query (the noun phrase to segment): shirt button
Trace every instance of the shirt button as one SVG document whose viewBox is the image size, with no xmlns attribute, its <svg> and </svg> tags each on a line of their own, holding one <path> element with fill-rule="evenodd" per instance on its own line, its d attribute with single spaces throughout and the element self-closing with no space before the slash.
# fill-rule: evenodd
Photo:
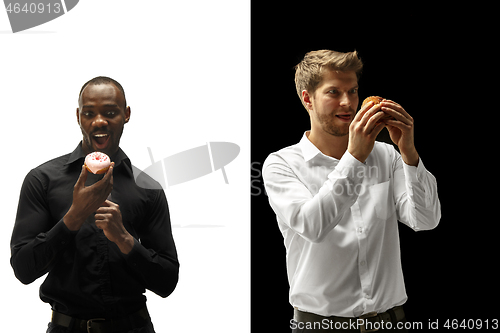
<svg viewBox="0 0 500 333">
<path fill-rule="evenodd" d="M 366 260 L 365 262 L 364 260 L 360 262 L 360 265 L 363 266 L 366 264 Z"/>
<path fill-rule="evenodd" d="M 363 228 L 362 227 L 358 227 L 357 230 L 357 231 L 360 235 L 363 231 Z"/>
<path fill-rule="evenodd" d="M 364 298 L 365 296 L 365 299 L 371 299 L 371 296 L 367 294 L 365 294 Z"/>
</svg>

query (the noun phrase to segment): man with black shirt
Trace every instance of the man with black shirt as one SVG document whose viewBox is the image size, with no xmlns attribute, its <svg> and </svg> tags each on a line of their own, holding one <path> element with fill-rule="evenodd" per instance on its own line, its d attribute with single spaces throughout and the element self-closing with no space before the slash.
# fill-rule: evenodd
<svg viewBox="0 0 500 333">
<path fill-rule="evenodd" d="M 135 183 L 131 162 L 119 146 L 124 124 L 129 121 L 131 111 L 127 104 L 122 86 L 112 78 L 98 77 L 86 83 L 81 89 L 76 116 L 84 138 L 72 153 L 51 160 L 31 170 L 26 177 L 22 186 L 16 220 L 11 241 L 11 263 L 17 278 L 27 285 L 48 272 L 47 276 L 40 288 L 40 298 L 51 305 L 53 313 L 47 332 L 140 332 L 149 333 L 154 331 L 146 306 L 145 288 L 163 297 L 168 297 L 177 285 L 179 265 L 171 228 L 168 206 L 164 192 L 159 185 L 140 187 Z M 105 175 L 97 176 L 89 173 L 83 165 L 85 156 L 95 150 L 108 154 L 113 162 Z"/>
</svg>

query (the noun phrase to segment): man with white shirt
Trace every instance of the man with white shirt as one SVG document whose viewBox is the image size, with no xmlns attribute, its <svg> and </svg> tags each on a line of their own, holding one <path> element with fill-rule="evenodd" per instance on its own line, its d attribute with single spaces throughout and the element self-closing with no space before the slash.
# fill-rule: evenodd
<svg viewBox="0 0 500 333">
<path fill-rule="evenodd" d="M 298 94 L 310 117 L 311 130 L 305 132 L 299 143 L 270 154 L 263 165 L 263 177 L 270 204 L 277 216 L 278 225 L 283 235 L 287 254 L 287 269 L 290 286 L 290 302 L 295 309 L 294 320 L 289 321 L 293 332 L 333 332 L 339 329 L 365 332 L 374 329 L 405 329 L 405 317 L 402 306 L 407 299 L 401 265 L 397 220 L 416 230 L 427 230 L 436 227 L 440 219 L 440 207 L 435 177 L 426 170 L 415 148 L 413 118 L 396 102 L 385 100 L 375 106 L 372 101 L 356 112 L 359 103 L 358 81 L 363 65 L 356 52 L 342 53 L 328 50 L 310 51 L 296 67 L 295 81 Z M 399 148 L 400 154 L 391 145 L 374 141 L 384 126 L 388 129 L 391 139 Z"/>
</svg>

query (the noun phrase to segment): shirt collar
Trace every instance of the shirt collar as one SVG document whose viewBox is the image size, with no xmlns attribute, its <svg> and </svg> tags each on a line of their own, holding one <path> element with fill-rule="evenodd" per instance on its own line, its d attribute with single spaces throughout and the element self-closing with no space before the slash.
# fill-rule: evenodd
<svg viewBox="0 0 500 333">
<path fill-rule="evenodd" d="M 73 163 L 81 159 L 84 159 L 86 155 L 83 150 L 82 145 L 82 141 L 80 141 L 80 142 L 76 148 L 70 155 L 67 162 L 64 164 L 68 165 Z M 115 162 L 115 166 L 118 166 L 123 160 L 131 169 L 131 163 L 128 157 L 123 151 L 120 147 L 118 150 L 113 156 L 110 156 L 111 161 Z"/>
<path fill-rule="evenodd" d="M 313 158 L 320 153 L 321 153 L 319 149 L 307 138 L 307 134 L 311 131 L 306 131 L 303 136 L 299 144 L 305 161 L 307 162 Z"/>
</svg>

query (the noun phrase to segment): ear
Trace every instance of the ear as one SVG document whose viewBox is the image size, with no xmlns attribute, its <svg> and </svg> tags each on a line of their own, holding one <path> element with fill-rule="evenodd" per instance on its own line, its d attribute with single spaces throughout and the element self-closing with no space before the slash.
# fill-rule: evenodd
<svg viewBox="0 0 500 333">
<path fill-rule="evenodd" d="M 302 92 L 302 96 L 303 102 L 305 106 L 309 113 L 313 108 L 312 101 L 312 97 L 307 90 L 303 90 Z"/>
<path fill-rule="evenodd" d="M 79 108 L 76 108 L 76 113 L 77 121 L 78 125 L 80 125 L 79 110 Z"/>
<path fill-rule="evenodd" d="M 130 118 L 131 113 L 131 109 L 128 105 L 125 111 L 125 123 L 128 123 Z"/>
</svg>

